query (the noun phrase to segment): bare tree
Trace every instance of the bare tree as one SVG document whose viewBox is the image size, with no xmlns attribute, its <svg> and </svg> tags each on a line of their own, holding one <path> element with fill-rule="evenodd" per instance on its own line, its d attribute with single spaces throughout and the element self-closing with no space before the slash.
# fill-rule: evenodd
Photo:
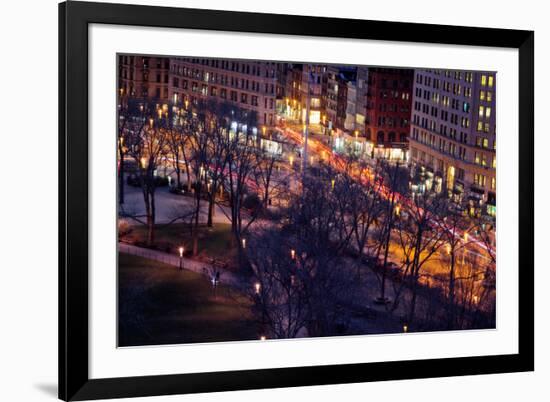
<svg viewBox="0 0 550 402">
<path fill-rule="evenodd" d="M 391 237 L 394 229 L 395 221 L 399 215 L 400 211 L 400 207 L 396 205 L 399 197 L 407 192 L 406 186 L 408 173 L 406 169 L 401 165 L 399 161 L 392 163 L 385 161 L 381 161 L 377 170 L 378 177 L 375 178 L 381 184 L 376 189 L 378 193 L 384 194 L 385 202 L 385 206 L 380 224 L 380 235 L 378 239 L 378 251 L 384 250 L 383 260 L 381 270 L 379 277 L 380 285 L 380 294 L 377 300 L 383 303 L 387 303 L 386 292 L 386 281 L 388 266 L 388 261 Z M 375 260 L 378 264 L 378 252 Z"/>
<path fill-rule="evenodd" d="M 450 329 L 456 327 L 456 292 L 457 272 L 459 269 L 464 271 L 464 259 L 466 251 L 466 247 L 470 244 L 469 235 L 473 228 L 468 218 L 461 213 L 461 210 L 456 208 L 455 204 L 447 200 L 443 208 L 442 214 L 444 215 L 435 221 L 443 236 L 445 254 L 448 256 L 448 271 L 447 314 L 447 327 Z M 461 255 L 463 262 L 458 261 Z"/>
<path fill-rule="evenodd" d="M 303 176 L 301 194 L 297 195 L 291 203 L 289 210 L 289 227 L 291 235 L 289 239 L 294 242 L 295 256 L 299 269 L 300 278 L 308 303 L 308 323 L 307 328 L 309 336 L 322 336 L 335 334 L 337 325 L 347 325 L 349 310 L 344 308 L 355 301 L 359 290 L 358 271 L 352 266 L 353 262 L 346 256 L 351 244 L 353 232 L 342 227 L 345 221 L 338 211 L 337 192 L 333 191 L 331 182 L 324 176 L 316 177 L 308 174 Z"/>
<path fill-rule="evenodd" d="M 304 331 L 308 318 L 307 310 L 308 304 L 299 277 L 297 264 L 288 251 L 288 245 L 282 232 L 273 228 L 267 228 L 260 232 L 258 236 L 252 236 L 249 244 L 246 248 L 246 253 L 252 267 L 254 275 L 254 281 L 247 291 L 255 305 L 255 312 L 260 325 L 260 333 L 275 338 L 294 338 Z"/>
<path fill-rule="evenodd" d="M 183 105 L 173 104 L 167 111 L 167 118 L 163 121 L 165 129 L 167 133 L 166 140 L 167 148 L 169 152 L 176 175 L 176 188 L 181 190 L 182 186 L 181 180 L 182 164 L 184 164 L 187 175 L 187 181 L 188 187 L 190 182 L 190 171 L 187 163 L 188 159 L 188 152 L 190 137 L 188 118 L 189 114 L 187 110 L 183 108 Z"/>
<path fill-rule="evenodd" d="M 412 198 L 404 201 L 399 212 L 399 217 L 396 221 L 399 245 L 404 258 L 402 270 L 403 280 L 401 285 L 396 292 L 396 299 L 394 303 L 394 309 L 397 305 L 398 297 L 402 290 L 402 286 L 406 284 L 410 291 L 410 297 L 406 319 L 410 325 L 414 322 L 418 292 L 419 280 L 422 267 L 433 258 L 445 242 L 443 233 L 439 228 L 436 222 L 445 203 L 445 196 L 431 191 L 412 193 Z"/>
<path fill-rule="evenodd" d="M 201 203 L 205 189 L 206 171 L 208 168 L 208 151 L 210 139 L 208 133 L 204 130 L 205 126 L 205 121 L 193 118 L 188 125 L 188 128 L 191 139 L 190 143 L 191 151 L 190 167 L 194 180 L 193 185 L 195 206 L 192 221 L 191 232 L 192 230 L 193 255 L 198 255 L 198 234 L 200 219 Z"/>
<path fill-rule="evenodd" d="M 245 197 L 251 192 L 257 189 L 251 188 L 254 184 L 253 173 L 258 163 L 262 156 L 262 152 L 258 149 L 255 137 L 247 125 L 241 125 L 241 128 L 232 129 L 228 134 L 228 151 L 227 172 L 224 182 L 224 189 L 228 196 L 229 213 L 222 208 L 222 210 L 231 222 L 231 229 L 235 243 L 240 246 L 243 236 L 248 230 L 252 224 L 259 216 L 259 208 L 252 211 L 244 211 L 244 203 Z M 238 247 L 238 252 L 239 266 L 244 263 L 242 251 L 242 247 Z"/>
<path fill-rule="evenodd" d="M 125 199 L 124 194 L 125 159 L 131 147 L 135 145 L 133 142 L 136 138 L 135 133 L 142 131 L 146 123 L 146 118 L 145 114 L 144 103 L 138 99 L 128 98 L 120 99 L 120 103 L 118 107 L 118 122 L 117 145 L 118 169 L 118 188 L 119 192 L 118 197 L 119 205 L 123 206 Z"/>
<path fill-rule="evenodd" d="M 148 230 L 147 241 L 148 246 L 154 244 L 154 235 L 156 211 L 155 197 L 157 184 L 157 179 L 156 174 L 166 150 L 166 142 L 167 134 L 166 130 L 162 128 L 163 124 L 163 119 L 167 118 L 166 111 L 159 105 L 144 103 L 140 105 L 140 112 L 136 129 L 129 131 L 130 140 L 130 144 L 128 148 L 128 153 L 136 162 L 138 174 L 138 178 L 144 199 L 145 207 L 146 222 Z"/>
</svg>

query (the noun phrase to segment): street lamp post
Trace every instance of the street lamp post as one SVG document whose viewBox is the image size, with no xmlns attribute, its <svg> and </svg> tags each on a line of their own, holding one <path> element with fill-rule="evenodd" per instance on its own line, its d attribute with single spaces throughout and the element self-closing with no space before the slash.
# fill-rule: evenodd
<svg viewBox="0 0 550 402">
<path fill-rule="evenodd" d="M 184 247 L 182 246 L 180 247 L 179 248 L 179 269 L 182 270 L 183 270 L 183 259 Z"/>
</svg>

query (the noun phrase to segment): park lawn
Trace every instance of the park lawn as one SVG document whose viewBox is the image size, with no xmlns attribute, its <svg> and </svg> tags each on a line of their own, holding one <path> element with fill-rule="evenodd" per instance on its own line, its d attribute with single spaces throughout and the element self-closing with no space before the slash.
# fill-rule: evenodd
<svg viewBox="0 0 550 402">
<path fill-rule="evenodd" d="M 207 277 L 187 270 L 181 271 L 176 267 L 152 260 L 119 252 L 118 280 L 119 296 L 118 334 L 119 346 L 129 346 L 251 340 L 258 339 L 257 327 L 251 316 L 250 303 L 246 297 L 230 287 L 223 285 L 218 286 L 215 293 Z"/>
<path fill-rule="evenodd" d="M 205 257 L 222 259 L 234 263 L 237 256 L 237 252 L 236 248 L 232 243 L 231 225 L 226 223 L 215 223 L 213 227 L 199 226 L 199 232 L 198 253 L 199 257 Z M 168 225 L 158 224 L 155 228 L 155 244 L 156 248 L 169 252 L 176 253 L 179 247 L 183 245 L 189 253 L 192 248 L 192 238 L 189 224 L 183 223 L 175 223 Z M 121 237 L 122 239 L 141 246 L 145 245 L 147 237 L 147 228 L 144 224 L 137 226 L 133 226 L 130 232 Z"/>
</svg>

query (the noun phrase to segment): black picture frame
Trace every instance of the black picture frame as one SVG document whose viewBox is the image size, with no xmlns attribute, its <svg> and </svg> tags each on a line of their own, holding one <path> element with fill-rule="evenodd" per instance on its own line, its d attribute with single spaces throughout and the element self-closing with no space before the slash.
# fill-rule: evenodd
<svg viewBox="0 0 550 402">
<path fill-rule="evenodd" d="M 59 4 L 59 398 L 65 400 L 82 400 L 281 387 L 483 374 L 528 371 L 534 370 L 534 32 L 528 31 L 314 17 L 115 4 L 71 1 Z M 319 366 L 99 379 L 89 379 L 88 268 L 89 255 L 88 221 L 88 27 L 91 23 L 260 33 L 312 36 L 513 48 L 519 51 L 519 238 L 518 282 L 519 290 L 519 341 L 518 354 Z"/>
</svg>

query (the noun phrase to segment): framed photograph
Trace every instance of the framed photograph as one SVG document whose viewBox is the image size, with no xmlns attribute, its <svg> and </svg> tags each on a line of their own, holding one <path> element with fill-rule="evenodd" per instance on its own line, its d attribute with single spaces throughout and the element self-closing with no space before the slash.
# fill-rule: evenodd
<svg viewBox="0 0 550 402">
<path fill-rule="evenodd" d="M 527 31 L 68 1 L 59 5 L 59 170 L 59 397 L 65 401 L 527 371 L 534 370 L 534 214 L 534 32 Z"/>
</svg>

